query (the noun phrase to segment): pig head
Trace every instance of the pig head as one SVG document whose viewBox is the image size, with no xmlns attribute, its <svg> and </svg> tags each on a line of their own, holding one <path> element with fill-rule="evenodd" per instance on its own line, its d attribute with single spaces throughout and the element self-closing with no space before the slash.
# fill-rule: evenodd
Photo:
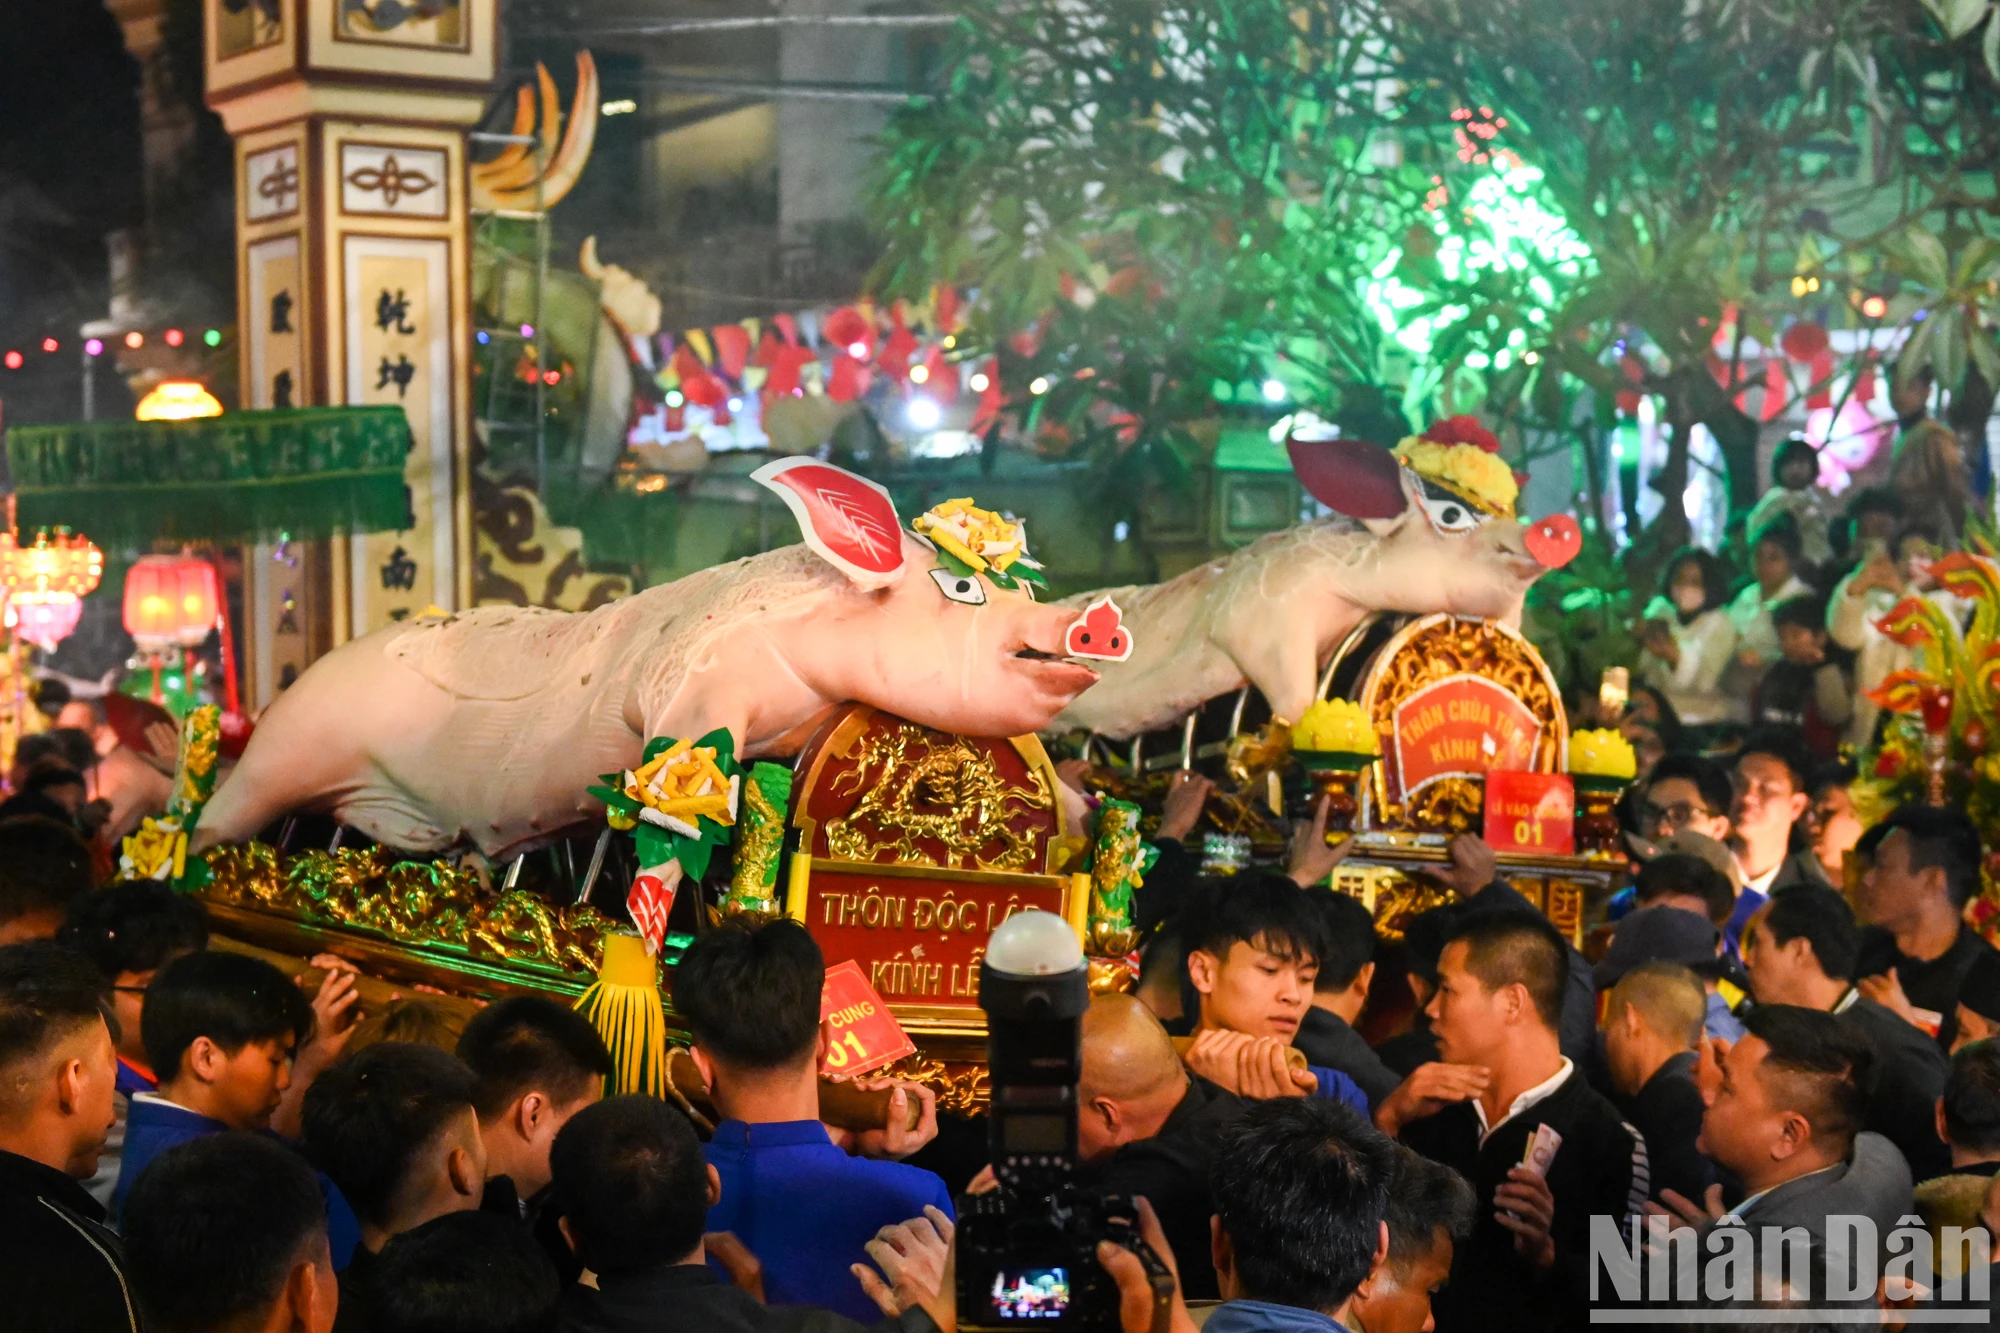
<svg viewBox="0 0 2000 1333">
<path fill-rule="evenodd" d="M 903 528 L 885 491 L 864 479 L 807 458 L 779 459 L 754 474 L 798 514 L 807 543 L 748 557 L 580 614 L 500 606 L 403 622 L 356 640 L 319 660 L 267 710 L 241 762 L 202 814 L 194 846 L 244 840 L 289 811 L 321 809 L 394 849 L 431 852 L 470 842 L 492 857 L 510 854 L 602 814 L 585 790 L 602 773 L 635 766 L 646 739 L 729 729 L 742 758 L 796 753 L 817 726 L 845 701 L 867 703 L 938 730 L 992 738 L 1040 730 L 1099 677 L 1070 639 L 1082 613 L 946 568 L 931 545 Z"/>
<path fill-rule="evenodd" d="M 1487 620 L 1517 618 L 1526 590 L 1538 577 L 1573 558 L 1581 539 L 1573 519 L 1558 514 L 1524 527 L 1514 518 L 1487 514 L 1411 470 L 1381 446 L 1336 438 L 1295 436 L 1288 442 L 1295 470 L 1308 491 L 1335 513 L 1271 535 L 1164 584 L 1110 590 L 1137 647 L 1129 661 L 1104 667 L 1104 680 L 1063 711 L 1056 724 L 1120 738 L 1166 727 L 1210 698 L 1251 683 L 1266 697 L 1276 716 L 1294 722 L 1316 695 L 1319 671 L 1348 632 L 1371 612 L 1446 613 Z M 1068 600 L 1076 606 L 1105 594 L 1091 592 Z"/>
</svg>

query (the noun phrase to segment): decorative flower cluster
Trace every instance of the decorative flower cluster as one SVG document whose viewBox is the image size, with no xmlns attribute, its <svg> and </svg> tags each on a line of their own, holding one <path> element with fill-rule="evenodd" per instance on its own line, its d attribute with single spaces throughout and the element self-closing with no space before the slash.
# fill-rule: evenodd
<svg viewBox="0 0 2000 1333">
<path fill-rule="evenodd" d="M 1574 775 L 1629 780 L 1636 776 L 1636 755 L 1625 735 L 1614 729 L 1578 730 L 1570 736 L 1568 752 L 1569 771 Z"/>
<path fill-rule="evenodd" d="M 1485 438 L 1477 443 L 1444 442 L 1413 436 L 1401 440 L 1391 452 L 1416 473 L 1446 486 L 1489 513 L 1511 515 L 1520 490 L 1514 473 L 1497 454 L 1498 441 L 1475 422 L 1472 428 Z M 1434 433 L 1448 422 L 1432 428 Z"/>
<path fill-rule="evenodd" d="M 1040 564 L 1026 555 L 1025 524 L 974 505 L 970 498 L 949 499 L 912 519 L 912 529 L 932 542 L 938 550 L 941 565 L 962 578 L 984 573 L 995 585 L 1012 590 L 1022 581 L 1046 588 Z"/>
<path fill-rule="evenodd" d="M 1373 755 L 1380 753 L 1379 740 L 1371 719 L 1361 705 L 1345 700 L 1334 699 L 1317 701 L 1309 705 L 1293 729 L 1293 745 L 1295 750 L 1316 752 Z"/>
</svg>

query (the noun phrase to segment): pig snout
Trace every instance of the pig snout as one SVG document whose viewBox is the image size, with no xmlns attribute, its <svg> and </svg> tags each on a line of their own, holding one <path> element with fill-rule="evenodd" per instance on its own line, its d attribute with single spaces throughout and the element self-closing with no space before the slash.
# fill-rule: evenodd
<svg viewBox="0 0 2000 1333">
<path fill-rule="evenodd" d="M 1548 569 L 1558 569 L 1570 562 L 1580 551 L 1582 538 L 1578 523 L 1567 514 L 1554 514 L 1535 521 L 1525 531 L 1524 548 L 1540 565 Z"/>
</svg>

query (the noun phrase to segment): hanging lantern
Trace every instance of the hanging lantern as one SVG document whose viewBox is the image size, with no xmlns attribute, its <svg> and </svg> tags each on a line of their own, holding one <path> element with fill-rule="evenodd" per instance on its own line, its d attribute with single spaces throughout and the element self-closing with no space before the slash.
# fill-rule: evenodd
<svg viewBox="0 0 2000 1333">
<path fill-rule="evenodd" d="M 63 528 L 39 530 L 32 545 L 19 546 L 11 533 L 0 532 L 0 583 L 5 585 L 8 598 L 6 621 L 23 638 L 50 652 L 75 629 L 81 614 L 81 598 L 96 589 L 102 579 L 103 553 L 85 538 Z"/>
<path fill-rule="evenodd" d="M 142 651 L 156 656 L 174 643 L 189 648 L 197 647 L 217 625 L 220 599 L 215 567 L 208 561 L 185 552 L 179 555 L 149 555 L 136 562 L 126 577 L 123 606 L 124 625 Z"/>
<path fill-rule="evenodd" d="M 19 637 L 52 653 L 60 642 L 75 630 L 81 615 L 81 599 L 71 594 L 53 593 L 23 593 L 14 595 L 8 603 L 8 618 Z"/>
</svg>

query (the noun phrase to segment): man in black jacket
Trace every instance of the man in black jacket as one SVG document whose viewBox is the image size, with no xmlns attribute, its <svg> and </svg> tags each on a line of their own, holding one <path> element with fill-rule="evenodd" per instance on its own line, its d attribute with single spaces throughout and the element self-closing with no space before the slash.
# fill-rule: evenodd
<svg viewBox="0 0 2000 1333">
<path fill-rule="evenodd" d="M 1837 891 L 1819 886 L 1799 885 L 1781 892 L 1754 915 L 1744 938 L 1744 960 L 1758 1004 L 1790 1005 L 1834 1013 L 1865 1034 L 1874 1052 L 1876 1075 L 1867 1099 L 1867 1126 L 1892 1141 L 1908 1162 L 1915 1179 L 1926 1179 L 1950 1168 L 1950 1154 L 1936 1130 L 1935 1106 L 1946 1082 L 1947 1062 L 1935 1039 L 1853 988 L 1861 935 L 1848 904 Z"/>
<path fill-rule="evenodd" d="M 114 1122 L 115 1044 L 95 967 L 81 955 L 51 943 L 35 942 L 0 948 L 0 1300 L 6 1325 L 46 1333 L 106 1333 L 115 1329 L 138 1333 L 139 1321 L 117 1238 L 104 1225 L 105 1211 L 78 1183 L 95 1173 L 99 1153 Z"/>
<path fill-rule="evenodd" d="M 704 1227 L 710 1205 L 720 1196 L 720 1177 L 704 1158 L 691 1126 L 674 1107 L 656 1098 L 622 1095 L 579 1111 L 557 1135 L 551 1154 L 555 1200 L 562 1213 L 562 1227 L 583 1266 L 596 1275 L 596 1286 L 572 1285 L 561 1296 L 559 1327 L 566 1333 L 854 1333 L 865 1326 L 828 1311 L 805 1306 L 765 1305 L 755 1294 L 720 1280 L 706 1262 Z M 927 1300 L 950 1327 L 953 1310 L 935 1292 L 919 1293 L 911 1287 L 906 1311 L 875 1326 L 877 1333 L 934 1333 L 939 1323 L 923 1306 Z"/>
<path fill-rule="evenodd" d="M 1371 1106 L 1381 1106 L 1403 1078 L 1389 1068 L 1353 1027 L 1366 1003 L 1375 972 L 1373 957 L 1377 941 L 1372 914 L 1359 900 L 1341 892 L 1313 890 L 1308 897 L 1321 919 L 1324 937 L 1313 997 L 1290 1044 L 1304 1052 L 1312 1065 L 1330 1068 L 1347 1075 L 1367 1094 Z"/>
<path fill-rule="evenodd" d="M 1129 995 L 1107 995 L 1094 998 L 1082 1021 L 1082 1065 L 1078 1091 L 1080 1184 L 1103 1193 L 1146 1198 L 1152 1204 L 1175 1256 L 1184 1291 L 1190 1299 L 1215 1299 L 1218 1293 L 1211 1257 L 1210 1219 L 1216 1212 L 1208 1174 L 1221 1132 L 1241 1114 L 1244 1104 L 1234 1095 L 1186 1071 L 1163 1025 L 1138 1001 Z"/>
<path fill-rule="evenodd" d="M 1856 972 L 1862 993 L 1914 1024 L 1933 1032 L 1944 1050 L 1954 1046 L 1958 998 L 1974 964 L 1996 952 L 1963 918 L 1965 906 L 1980 889 L 1983 851 L 1978 832 L 1962 810 L 1905 805 L 1866 832 L 1855 850 L 1871 862 L 1855 901 L 1857 915 L 1865 925 Z"/>
<path fill-rule="evenodd" d="M 1635 967 L 1620 979 L 1608 995 L 1603 1031 L 1609 1076 L 1618 1095 L 1614 1103 L 1645 1139 L 1650 1166 L 1652 1199 L 1670 1189 L 1689 1199 L 1702 1199 L 1712 1178 L 1712 1168 L 1697 1146 L 1705 1102 L 1692 1077 L 1704 1032 L 1706 990 L 1691 971 L 1674 963 L 1654 962 Z"/>
<path fill-rule="evenodd" d="M 1547 920 L 1510 911 L 1469 914 L 1458 924 L 1439 961 L 1440 986 L 1429 1007 L 1445 1066 L 1475 1066 L 1488 1074 L 1479 1092 L 1461 1101 L 1413 1094 L 1410 1083 L 1378 1111 L 1377 1123 L 1426 1156 L 1455 1168 L 1471 1185 L 1481 1207 L 1470 1236 L 1455 1252 L 1450 1283 L 1433 1304 L 1438 1332 L 1579 1328 L 1587 1322 L 1590 1221 L 1604 1215 L 1626 1228 L 1647 1197 L 1650 1180 L 1645 1142 L 1562 1053 L 1558 1035 L 1568 970 L 1563 939 Z"/>
</svg>

